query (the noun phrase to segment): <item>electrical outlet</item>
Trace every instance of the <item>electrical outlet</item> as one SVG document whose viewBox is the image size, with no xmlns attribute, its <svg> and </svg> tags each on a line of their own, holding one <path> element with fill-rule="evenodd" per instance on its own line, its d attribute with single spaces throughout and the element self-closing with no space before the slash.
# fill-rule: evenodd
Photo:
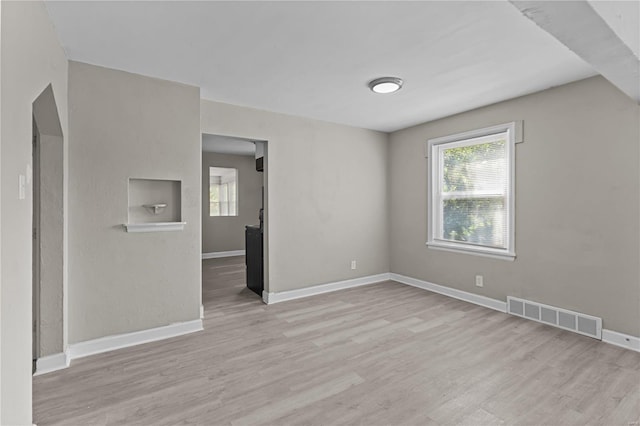
<svg viewBox="0 0 640 426">
<path fill-rule="evenodd" d="M 481 275 L 476 275 L 475 278 L 475 285 L 478 287 L 483 287 L 483 276 Z"/>
<path fill-rule="evenodd" d="M 356 260 L 352 260 L 351 263 L 351 269 L 354 270 L 358 267 L 357 266 Z"/>
</svg>

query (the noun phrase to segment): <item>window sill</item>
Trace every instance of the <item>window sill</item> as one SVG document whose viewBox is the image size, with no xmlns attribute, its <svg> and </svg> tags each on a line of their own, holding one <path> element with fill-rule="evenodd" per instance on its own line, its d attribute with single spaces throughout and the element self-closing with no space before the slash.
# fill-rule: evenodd
<svg viewBox="0 0 640 426">
<path fill-rule="evenodd" d="M 490 258 L 508 261 L 514 261 L 516 257 L 515 253 L 511 253 L 478 249 L 471 248 L 467 248 L 459 246 L 435 243 L 433 242 L 427 242 L 426 245 L 430 249 L 477 256 Z"/>
<path fill-rule="evenodd" d="M 152 222 L 150 223 L 133 223 L 123 224 L 123 226 L 127 232 L 154 232 L 177 231 L 182 231 L 187 222 Z"/>
</svg>

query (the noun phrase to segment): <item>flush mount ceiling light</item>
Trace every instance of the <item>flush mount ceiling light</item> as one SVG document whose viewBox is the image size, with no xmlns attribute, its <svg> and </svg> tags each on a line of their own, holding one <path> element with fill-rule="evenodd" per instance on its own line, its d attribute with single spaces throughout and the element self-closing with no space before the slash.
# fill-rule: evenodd
<svg viewBox="0 0 640 426">
<path fill-rule="evenodd" d="M 402 79 L 395 77 L 383 77 L 371 81 L 368 85 L 370 89 L 374 92 L 383 94 L 396 92 L 402 87 L 403 81 Z"/>
</svg>

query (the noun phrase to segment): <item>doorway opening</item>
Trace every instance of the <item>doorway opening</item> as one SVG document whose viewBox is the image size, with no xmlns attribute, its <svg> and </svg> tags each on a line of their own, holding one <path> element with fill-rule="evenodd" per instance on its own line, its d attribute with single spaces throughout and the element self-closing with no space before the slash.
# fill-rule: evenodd
<svg viewBox="0 0 640 426">
<path fill-rule="evenodd" d="M 203 186 L 202 221 L 202 298 L 203 314 L 227 303 L 240 301 L 249 303 L 261 301 L 263 291 L 268 291 L 268 243 L 268 194 L 267 143 L 263 140 L 208 134 L 202 134 L 202 182 Z"/>
<path fill-rule="evenodd" d="M 33 372 L 37 374 L 55 369 L 61 358 L 64 367 L 64 300 L 63 296 L 64 258 L 64 226 L 63 175 L 64 151 L 62 130 L 52 86 L 50 84 L 34 101 L 32 107 L 33 188 L 32 235 L 32 258 L 33 326 L 32 333 L 33 349 L 32 354 Z"/>
</svg>

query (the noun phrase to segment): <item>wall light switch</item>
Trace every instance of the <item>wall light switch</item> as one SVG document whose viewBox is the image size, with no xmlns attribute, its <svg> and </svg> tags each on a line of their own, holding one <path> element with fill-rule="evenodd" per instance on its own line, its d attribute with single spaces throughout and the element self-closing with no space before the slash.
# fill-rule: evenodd
<svg viewBox="0 0 640 426">
<path fill-rule="evenodd" d="M 19 199 L 23 201 L 26 197 L 26 176 L 21 174 L 19 176 Z"/>
</svg>

